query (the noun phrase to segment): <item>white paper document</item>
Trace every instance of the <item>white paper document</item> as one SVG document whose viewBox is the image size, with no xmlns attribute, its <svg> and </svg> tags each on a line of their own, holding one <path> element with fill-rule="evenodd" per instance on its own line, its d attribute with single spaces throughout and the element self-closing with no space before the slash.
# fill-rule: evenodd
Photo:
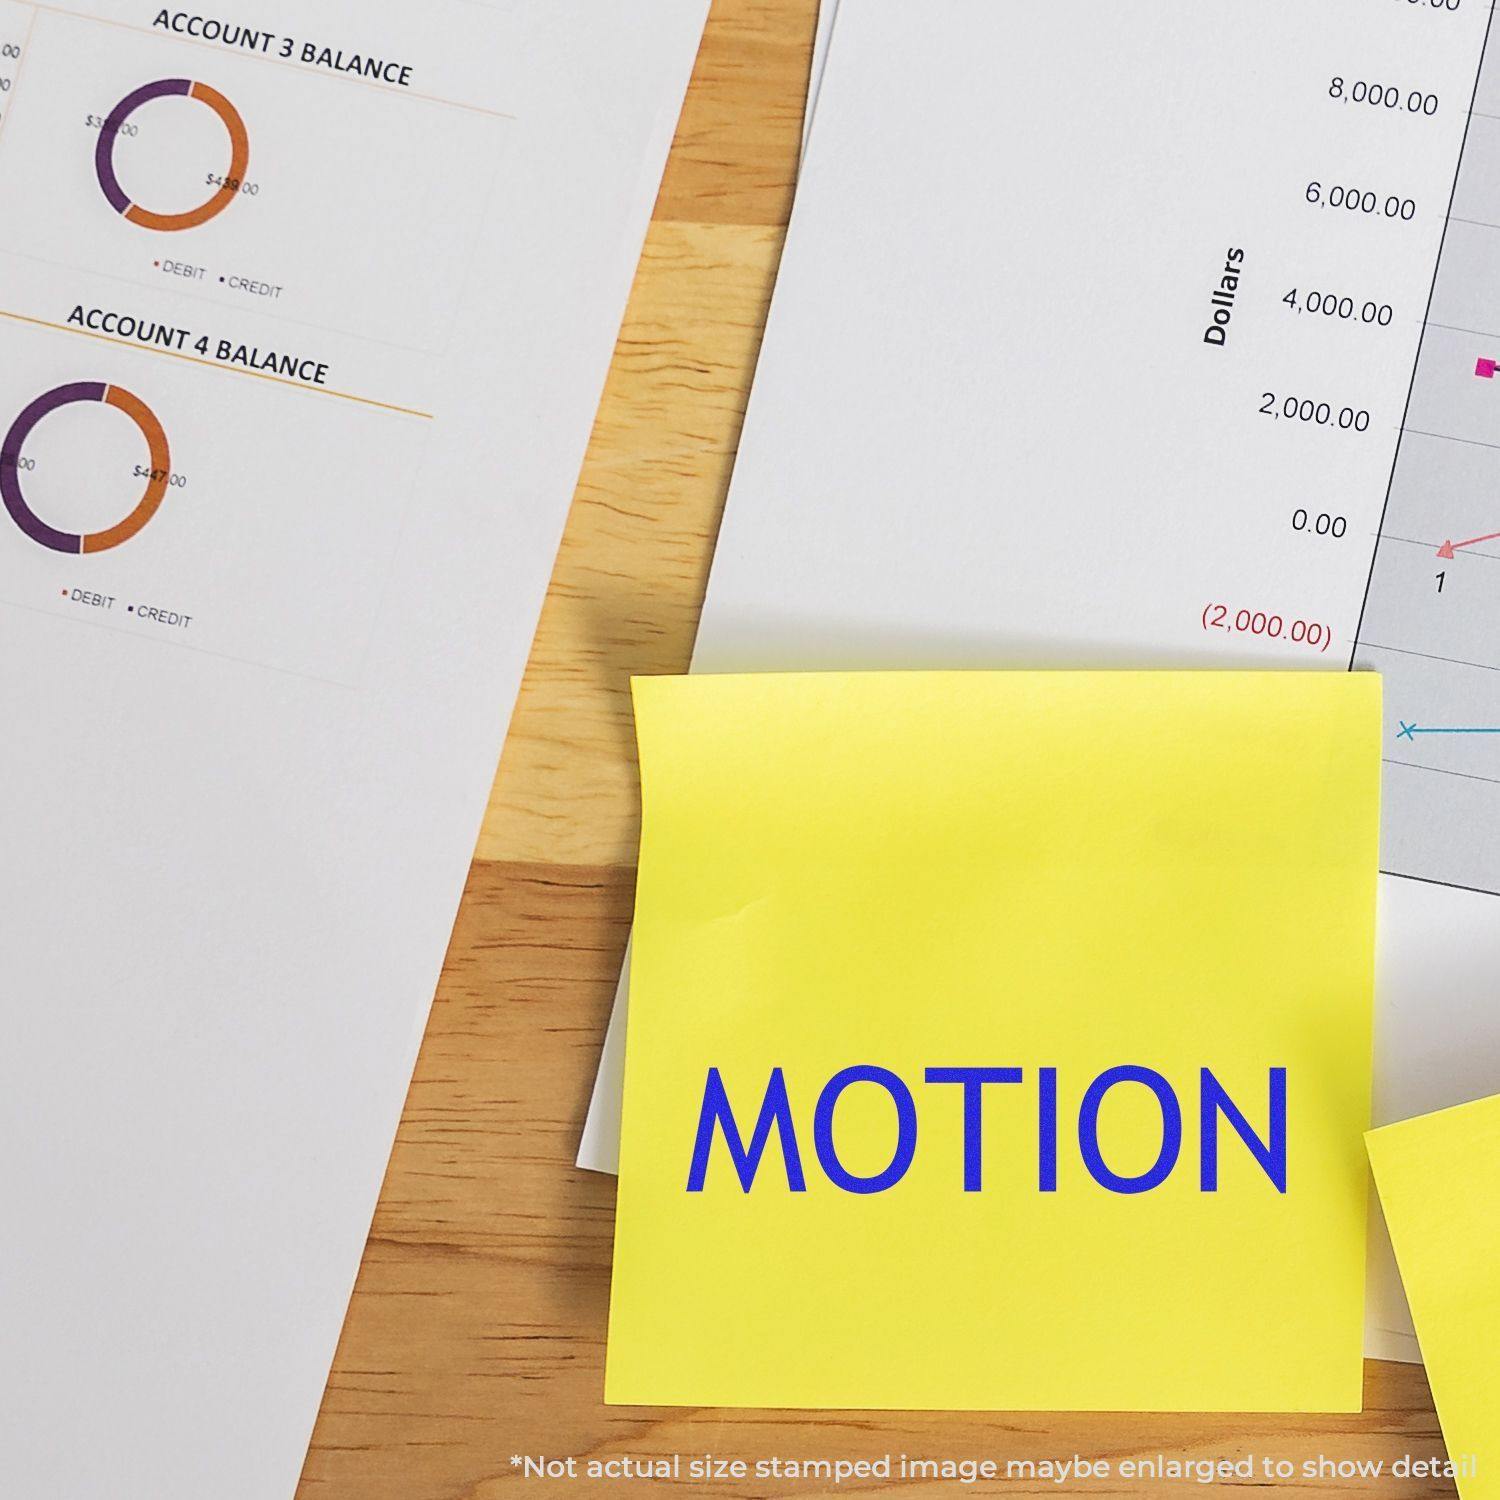
<svg viewBox="0 0 1500 1500">
<path fill-rule="evenodd" d="M 624 7 L 601 0 L 259 0 L 212 14 L 123 0 L 46 5 L 0 0 L 0 999 L 7 1021 L 0 1061 L 0 1493 L 74 1500 L 271 1500 L 295 1489 L 516 692 L 705 18 L 707 0 Z"/>
<path fill-rule="evenodd" d="M 1377 1120 L 1500 1091 L 1500 898 L 1500 614 L 1500 280 L 1500 47 L 1482 68 L 1491 11 L 1484 4 L 1206 3 L 1172 10 L 1065 2 L 1024 11 L 968 0 L 933 9 L 871 0 L 840 13 L 703 614 L 694 670 L 1203 665 L 1380 669 L 1388 708 Z M 619 1026 L 595 1098 L 583 1162 L 610 1169 L 619 1094 Z M 1398 1287 L 1377 1271 L 1372 1288 L 1372 1354 L 1416 1357 Z"/>
<path fill-rule="evenodd" d="M 820 0 L 810 67 L 809 82 L 804 114 L 802 148 L 805 154 L 811 135 L 817 103 L 838 8 L 838 0 Z"/>
</svg>

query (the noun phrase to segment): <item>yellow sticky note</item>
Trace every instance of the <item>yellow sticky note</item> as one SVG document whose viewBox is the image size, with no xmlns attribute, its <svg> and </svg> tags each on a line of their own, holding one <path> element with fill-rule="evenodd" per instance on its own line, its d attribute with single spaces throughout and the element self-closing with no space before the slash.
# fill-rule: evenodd
<svg viewBox="0 0 1500 1500">
<path fill-rule="evenodd" d="M 1492 1500 L 1500 1495 L 1500 1376 L 1496 1366 L 1500 1343 L 1500 1184 L 1494 1167 L 1500 1159 L 1500 1097 L 1496 1097 L 1382 1128 L 1366 1136 L 1369 1156 L 1411 1310 L 1459 1493 L 1466 1500 Z"/>
<path fill-rule="evenodd" d="M 1217 673 L 951 673 L 653 679 L 635 683 L 644 815 L 627 1040 L 626 1090 L 606 1395 L 614 1403 L 789 1407 L 1155 1410 L 1358 1410 L 1361 1392 L 1374 902 L 1377 872 L 1380 686 L 1371 675 Z"/>
</svg>

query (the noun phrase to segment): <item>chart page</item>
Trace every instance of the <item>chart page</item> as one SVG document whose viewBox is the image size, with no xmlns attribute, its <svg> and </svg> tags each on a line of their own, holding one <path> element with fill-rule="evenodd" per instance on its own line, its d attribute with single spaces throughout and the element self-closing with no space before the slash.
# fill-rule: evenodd
<svg viewBox="0 0 1500 1500">
<path fill-rule="evenodd" d="M 0 6 L 0 922 L 0 1191 L 9 1207 L 0 1245 L 0 1490 L 81 1500 L 265 1500 L 294 1492 L 705 18 L 707 0 L 656 0 L 645 9 L 578 0 L 257 0 L 206 10 L 125 0 Z"/>
<path fill-rule="evenodd" d="M 1398 452 L 1381 512 L 1367 591 L 1356 629 L 1354 665 L 1379 670 L 1385 678 L 1389 721 L 1385 781 L 1385 868 L 1395 873 L 1500 895 L 1500 404 L 1500 291 L 1493 271 L 1500 253 L 1500 47 L 1491 42 L 1475 102 L 1416 367 L 1398 438 Z"/>
<path fill-rule="evenodd" d="M 0 599 L 150 639 L 344 683 L 356 679 L 394 546 L 415 492 L 443 359 L 481 219 L 513 141 L 515 118 L 478 78 L 418 69 L 419 51 L 379 53 L 329 43 L 316 21 L 284 29 L 175 12 L 115 7 L 82 14 L 0 0 L 4 90 L 0 105 L 0 310 L 7 356 L 0 368 L 0 486 L 13 544 L 0 550 Z M 485 20 L 476 8 L 454 7 L 454 35 L 478 46 Z"/>
</svg>

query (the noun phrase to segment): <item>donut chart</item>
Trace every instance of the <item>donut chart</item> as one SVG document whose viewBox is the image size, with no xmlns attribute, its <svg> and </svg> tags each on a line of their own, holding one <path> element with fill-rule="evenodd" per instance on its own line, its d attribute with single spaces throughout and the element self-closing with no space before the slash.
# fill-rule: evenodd
<svg viewBox="0 0 1500 1500">
<path fill-rule="evenodd" d="M 100 383 L 77 383 L 60 386 L 35 399 L 17 416 L 0 446 L 0 498 L 16 527 L 31 540 L 54 551 L 76 555 L 104 552 L 120 545 L 138 534 L 154 516 L 169 486 L 170 456 L 166 434 L 154 413 L 142 400 L 123 388 Z M 133 420 L 147 442 L 150 455 L 150 476 L 145 491 L 133 510 L 116 524 L 104 530 L 88 533 L 70 533 L 53 528 L 33 511 L 24 494 L 20 479 L 22 450 L 29 435 L 43 418 L 63 407 L 100 402 L 122 412 Z"/>
<path fill-rule="evenodd" d="M 139 87 L 120 100 L 107 117 L 99 135 L 95 153 L 95 165 L 100 188 L 113 209 L 130 222 L 155 231 L 172 232 L 196 228 L 220 214 L 237 196 L 249 165 L 249 138 L 244 122 L 236 108 L 223 94 L 203 83 L 181 78 L 159 80 Z M 231 161 L 221 187 L 199 207 L 177 214 L 161 214 L 133 202 L 120 186 L 113 157 L 120 130 L 134 112 L 151 101 L 170 97 L 189 97 L 206 105 L 218 116 L 228 132 L 231 146 Z"/>
</svg>

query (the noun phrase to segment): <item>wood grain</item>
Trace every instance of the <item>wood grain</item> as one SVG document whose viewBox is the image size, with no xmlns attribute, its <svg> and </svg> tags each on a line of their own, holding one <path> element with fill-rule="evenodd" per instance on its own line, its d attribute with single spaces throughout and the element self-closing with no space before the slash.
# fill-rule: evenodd
<svg viewBox="0 0 1500 1500">
<path fill-rule="evenodd" d="M 601 1399 L 615 1185 L 571 1165 L 629 922 L 637 816 L 628 677 L 686 667 L 794 185 L 815 0 L 716 0 L 624 326 L 299 1494 L 303 1500 L 490 1500 L 511 1495 L 642 1493 L 648 1484 L 524 1479 L 511 1457 L 700 1454 L 792 1458 L 1149 1456 L 1386 1459 L 1443 1452 L 1424 1377 L 1417 1367 L 1369 1364 L 1362 1416 L 1293 1418 L 797 1413 L 607 1409 Z M 751 1497 L 818 1496 L 895 1487 L 914 1495 L 954 1494 L 951 1482 L 849 1484 L 771 1480 L 671 1485 L 671 1493 Z M 1451 1495 L 1447 1482 L 1287 1481 L 1278 1494 Z M 1094 1495 L 1192 1495 L 1197 1485 L 1109 1481 L 1079 1487 Z M 977 1493 L 1058 1494 L 1055 1483 L 961 1486 Z"/>
<path fill-rule="evenodd" d="M 680 673 L 687 665 L 781 241 L 778 228 L 659 222 L 653 225 L 599 414 L 477 851 L 479 858 L 630 864 L 637 840 L 637 802 L 629 681 L 632 674 Z"/>
</svg>

